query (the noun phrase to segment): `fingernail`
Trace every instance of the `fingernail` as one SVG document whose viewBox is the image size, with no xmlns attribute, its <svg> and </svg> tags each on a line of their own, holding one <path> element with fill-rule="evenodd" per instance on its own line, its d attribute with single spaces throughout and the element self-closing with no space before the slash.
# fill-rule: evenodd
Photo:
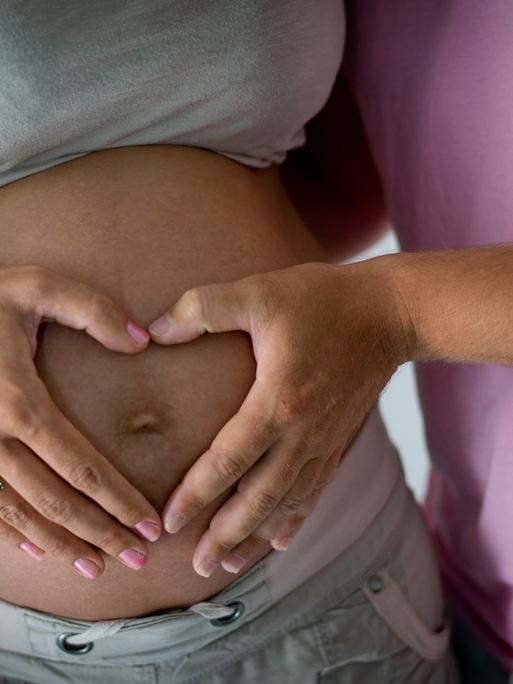
<svg viewBox="0 0 513 684">
<path fill-rule="evenodd" d="M 246 559 L 238 554 L 233 554 L 228 557 L 222 561 L 222 565 L 225 570 L 232 573 L 238 573 L 242 567 L 246 563 Z"/>
<path fill-rule="evenodd" d="M 29 555 L 33 558 L 37 560 L 42 560 L 45 552 L 37 546 L 31 542 L 27 542 L 20 543 L 19 547 Z"/>
<path fill-rule="evenodd" d="M 181 529 L 188 521 L 186 517 L 178 513 L 174 513 L 170 514 L 164 518 L 164 527 L 168 533 L 175 533 Z"/>
<path fill-rule="evenodd" d="M 148 328 L 151 333 L 157 336 L 161 335 L 168 331 L 172 327 L 173 321 L 169 313 L 165 313 L 165 314 L 152 323 Z"/>
<path fill-rule="evenodd" d="M 145 562 L 147 557 L 144 553 L 134 548 L 130 548 L 122 551 L 117 557 L 126 565 L 132 569 L 140 569 Z"/>
<path fill-rule="evenodd" d="M 135 530 L 139 532 L 144 538 L 150 541 L 156 541 L 160 537 L 161 529 L 160 524 L 154 521 L 150 520 L 143 520 L 134 526 Z"/>
<path fill-rule="evenodd" d="M 149 334 L 143 329 L 131 321 L 129 320 L 126 327 L 128 332 L 133 339 L 138 343 L 147 342 L 150 338 Z"/>
<path fill-rule="evenodd" d="M 272 547 L 276 550 L 285 550 L 288 548 L 289 538 L 287 537 L 277 537 L 273 539 L 270 541 Z"/>
<path fill-rule="evenodd" d="M 92 561 L 85 558 L 81 558 L 74 561 L 73 565 L 81 575 L 89 579 L 95 579 L 100 572 L 100 568 Z"/>
<path fill-rule="evenodd" d="M 195 571 L 200 575 L 206 577 L 210 576 L 217 566 L 217 562 L 213 560 L 203 560 L 196 566 Z"/>
</svg>

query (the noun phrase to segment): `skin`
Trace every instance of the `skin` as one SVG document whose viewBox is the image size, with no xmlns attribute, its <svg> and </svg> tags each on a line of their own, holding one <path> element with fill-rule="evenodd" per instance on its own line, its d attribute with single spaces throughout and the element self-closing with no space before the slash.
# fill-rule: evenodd
<svg viewBox="0 0 513 684">
<path fill-rule="evenodd" d="M 148 549 L 136 533 L 154 542 L 161 531 L 160 517 L 155 509 L 81 434 L 59 410 L 37 373 L 33 359 L 37 350 L 37 333 L 42 322 L 51 321 L 85 332 L 108 349 L 131 354 L 139 352 L 148 344 L 149 336 L 129 319 L 113 300 L 96 290 L 37 266 L 6 268 L 0 270 L 0 320 L 4 334 L 0 352 L 2 406 L 0 428 L 0 462 L 3 481 L 0 514 L 0 532 L 3 539 L 20 547 L 38 561 L 43 558 L 44 548 L 52 549 L 79 574 L 94 578 L 105 566 L 98 548 L 131 567 L 141 565 Z M 68 522 L 64 527 L 57 523 L 65 516 Z M 78 509 L 82 510 L 82 516 L 72 515 Z"/>
<path fill-rule="evenodd" d="M 35 264 L 68 282 L 46 279 L 36 287 L 22 278 L 19 289 L 33 294 L 35 301 L 55 301 L 54 308 L 62 308 L 62 290 L 75 282 L 94 289 L 98 302 L 114 301 L 126 317 L 144 328 L 186 288 L 324 259 L 323 252 L 294 210 L 281 184 L 277 168 L 252 170 L 214 153 L 180 146 L 152 145 L 95 152 L 18 181 L 0 189 L 0 228 L 3 232 L 1 266 L 7 269 Z M 161 516 L 166 499 L 198 456 L 205 451 L 223 425 L 236 413 L 255 379 L 256 366 L 249 334 L 237 332 L 205 336 L 188 345 L 166 347 L 150 341 L 140 353 L 126 354 L 107 348 L 81 330 L 64 323 L 44 322 L 39 326 L 34 364 L 39 378 L 59 411 L 93 449 L 125 477 Z M 147 560 L 136 572 L 100 549 L 95 549 L 105 565 L 93 581 L 78 575 L 72 568 L 73 552 L 81 553 L 88 536 L 100 533 L 86 507 L 73 507 L 67 520 L 57 516 L 66 510 L 67 495 L 57 497 L 59 478 L 56 484 L 36 490 L 33 499 L 53 500 L 60 505 L 45 506 L 46 514 L 54 517 L 56 535 L 77 531 L 66 543 L 40 541 L 45 556 L 38 562 L 19 549 L 10 529 L 31 539 L 31 518 L 18 499 L 5 504 L 7 530 L 0 540 L 3 565 L 0 596 L 11 602 L 62 615 L 94 620 L 141 615 L 168 607 L 184 606 L 209 598 L 235 579 L 222 568 L 207 579 L 195 573 L 191 565 L 193 551 L 215 512 L 234 489 L 230 487 L 178 535 L 163 534 L 148 546 Z M 25 396 L 27 432 L 46 422 L 40 401 L 33 401 L 30 385 Z M 76 442 L 66 440 L 62 449 L 69 458 L 75 456 Z M 20 468 L 19 480 L 30 475 L 30 469 Z M 130 530 L 112 533 L 115 541 Z M 268 543 L 260 552 L 263 556 L 273 548 Z M 0 465 L 0 474 L 12 488 Z"/>
<path fill-rule="evenodd" d="M 116 526 L 116 522 L 100 511 L 102 507 L 121 523 L 131 524 L 135 531 L 153 542 L 160 536 L 160 522 L 154 508 L 112 468 L 106 468 L 99 453 L 59 410 L 41 381 L 41 367 L 37 368 L 27 358 L 25 375 L 6 371 L 15 367 L 5 345 L 2 351 L 5 367 L 3 401 L 4 415 L 12 417 L 3 424 L 3 476 L 9 483 L 3 493 L 0 526 L 2 537 L 26 551 L 31 557 L 41 560 L 45 549 L 53 549 L 63 562 L 72 564 L 74 570 L 91 579 L 100 575 L 105 569 L 104 559 L 95 547 L 125 562 L 119 555 L 125 548 L 138 550 L 140 555 L 128 566 L 137 569 L 148 557 L 148 548 L 139 540 L 130 539 L 122 525 Z M 379 190 L 376 173 L 369 173 L 371 167 L 362 127 L 344 82 L 340 75 L 327 106 L 308 126 L 308 137 L 314 143 L 295 153 L 280 168 L 281 175 L 304 220 L 312 223 L 320 240 L 330 249 L 337 245 L 337 254 L 348 253 L 361 243 L 361 237 L 355 238 L 355 217 L 364 214 L 370 233 L 382 224 L 380 193 L 376 192 L 373 207 L 354 201 L 364 195 L 358 189 L 363 179 L 373 178 L 372 189 Z M 36 356 L 38 335 L 41 325 L 49 321 L 85 330 L 109 349 L 126 351 L 126 344 L 120 349 L 113 341 L 112 327 L 117 331 L 122 324 L 125 337 L 127 317 L 113 298 L 98 288 L 88 287 L 40 266 L 4 269 L 2 283 L 23 302 L 22 317 L 31 357 Z M 75 483 L 77 477 L 73 476 L 67 491 L 58 477 L 50 477 L 40 468 L 31 486 L 19 468 L 23 444 L 41 457 L 61 476 L 67 478 L 63 458 L 60 466 L 53 456 L 57 443 L 64 445 L 67 452 L 76 453 L 78 461 L 94 473 L 94 480 L 103 484 L 99 487 L 82 479 L 82 488 Z M 338 168 L 338 176 L 344 178 L 339 187 L 330 182 L 328 189 L 314 181 L 311 173 L 305 183 L 300 180 L 308 168 L 322 169 L 325 164 L 332 170 L 338 159 L 349 161 L 347 142 L 339 135 L 338 145 L 347 147 L 345 155 L 339 155 L 332 145 L 330 154 L 319 154 L 325 122 L 344 112 L 344 130 L 349 131 L 352 144 L 351 161 L 344 169 Z M 91 510 L 90 519 L 77 516 L 78 499 L 74 492 L 77 485 L 87 497 L 97 500 L 98 508 Z M 144 351 L 150 337 L 131 321 L 127 330 L 137 338 L 130 338 L 129 351 Z M 20 348 L 19 334 L 4 313 L 6 329 L 10 330 L 13 354 Z M 345 215 L 345 229 L 338 231 L 337 241 L 330 240 L 330 226 L 340 226 L 339 216 Z M 16 411 L 8 389 L 11 385 L 18 390 L 20 408 Z M 25 435 L 34 432 L 33 420 L 41 416 L 37 443 Z M 358 167 L 364 172 L 356 175 L 350 169 L 357 157 L 362 160 Z M 34 488 L 35 481 L 44 483 L 51 496 L 42 496 L 40 487 Z M 309 504 L 310 510 L 322 488 L 319 481 Z M 28 394 L 40 397 L 37 405 L 27 405 Z M 126 502 L 133 499 L 139 503 L 139 510 L 128 509 Z M 335 188 L 342 202 L 328 202 Z M 32 466 L 27 471 L 37 472 L 38 464 L 31 455 Z M 318 220 L 318 208 L 324 206 L 323 221 Z M 315 198 L 317 213 L 308 212 Z M 302 201 L 306 189 L 310 190 L 309 201 Z M 116 311 L 116 316 L 108 320 L 105 313 Z M 51 207 L 50 197 L 46 194 L 45 205 Z M 81 313 L 86 305 L 89 318 Z M 21 193 L 24 182 L 15 186 Z M 334 455 L 329 463 L 334 464 L 338 459 Z M 70 226 L 70 231 L 77 232 L 77 227 Z M 15 248 L 11 257 L 18 258 Z M 40 185 L 45 174 L 39 174 Z M 9 304 L 6 293 L 4 307 Z M 17 472 L 11 471 L 16 462 Z M 326 469 L 326 480 L 331 471 Z"/>
<path fill-rule="evenodd" d="M 398 366 L 407 361 L 430 360 L 459 361 L 513 365 L 513 316 L 511 308 L 513 245 L 484 248 L 389 255 L 346 266 L 308 264 L 232 283 L 205 286 L 188 291 L 169 309 L 168 330 L 152 337 L 160 344 L 174 344 L 192 340 L 205 332 L 241 329 L 251 334 L 257 362 L 257 379 L 237 415 L 223 427 L 208 450 L 192 466 L 164 508 L 164 525 L 169 532 L 180 530 L 226 487 L 239 480 L 237 491 L 218 510 L 196 548 L 193 560 L 196 571 L 207 576 L 220 564 L 234 573 L 270 538 L 282 546 L 299 529 L 315 497 L 368 414 L 369 409 Z M 330 335 L 318 334 L 328 326 Z"/>
</svg>

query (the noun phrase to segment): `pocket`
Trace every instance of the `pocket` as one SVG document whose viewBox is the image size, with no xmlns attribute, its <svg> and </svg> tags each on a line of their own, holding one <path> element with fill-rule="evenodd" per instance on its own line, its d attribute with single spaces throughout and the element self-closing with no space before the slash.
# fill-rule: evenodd
<svg viewBox="0 0 513 684">
<path fill-rule="evenodd" d="M 369 577 L 362 588 L 363 592 L 372 606 L 394 634 L 408 647 L 426 661 L 436 662 L 442 659 L 448 648 L 450 635 L 450 626 L 448 617 L 446 613 L 439 628 L 434 630 L 420 617 L 386 567 L 382 568 Z"/>
</svg>

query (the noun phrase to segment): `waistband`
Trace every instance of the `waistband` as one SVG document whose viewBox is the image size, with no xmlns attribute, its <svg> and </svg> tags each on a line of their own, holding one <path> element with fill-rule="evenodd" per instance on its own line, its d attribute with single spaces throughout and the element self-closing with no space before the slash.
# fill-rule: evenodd
<svg viewBox="0 0 513 684">
<path fill-rule="evenodd" d="M 266 558 L 261 559 L 247 572 L 209 601 L 193 605 L 186 609 L 173 609 L 145 617 L 118 620 L 90 621 L 69 619 L 0 601 L 0 649 L 56 661 L 97 665 L 141 665 L 188 657 L 195 651 L 261 616 L 258 632 L 268 634 L 273 630 L 281 630 L 291 618 L 320 608 L 323 602 L 337 593 L 341 594 L 355 588 L 376 570 L 383 561 L 384 554 L 390 553 L 402 533 L 402 524 L 416 504 L 402 477 L 396 483 L 382 510 L 356 542 L 298 587 L 291 591 L 277 604 L 273 602 L 266 579 Z M 273 605 L 272 618 L 266 621 L 264 613 Z M 73 647 L 72 635 L 82 635 L 76 642 Z"/>
</svg>

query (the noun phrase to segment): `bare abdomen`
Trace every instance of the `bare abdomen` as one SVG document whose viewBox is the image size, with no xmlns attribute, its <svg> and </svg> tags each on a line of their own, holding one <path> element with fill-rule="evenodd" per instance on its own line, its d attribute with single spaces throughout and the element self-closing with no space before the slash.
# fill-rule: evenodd
<svg viewBox="0 0 513 684">
<path fill-rule="evenodd" d="M 280 184 L 277 169 L 252 170 L 209 151 L 165 145 L 132 147 L 98 151 L 0 188 L 0 267 L 31 264 L 41 265 L 101 289 L 117 300 L 131 318 L 145 327 L 167 308 L 189 287 L 204 283 L 229 280 L 306 261 L 324 260 L 324 255 L 297 216 Z M 165 348 L 151 343 L 142 354 L 130 355 L 109 351 L 84 333 L 47 322 L 41 327 L 35 363 L 57 406 L 94 445 L 160 509 L 191 463 L 206 449 L 219 429 L 237 411 L 254 379 L 255 364 L 248 335 L 238 332 L 207 336 L 186 345 Z M 93 582 L 84 580 L 49 556 L 38 564 L 19 551 L 3 543 L 0 597 L 15 603 L 66 616 L 91 619 L 141 615 L 167 607 L 185 606 L 213 595 L 237 577 L 218 568 L 209 579 L 197 576 L 191 566 L 192 551 L 223 497 L 177 535 L 164 534 L 158 542 L 150 545 L 150 559 L 144 568 L 136 573 L 107 556 L 105 574 Z"/>
</svg>

